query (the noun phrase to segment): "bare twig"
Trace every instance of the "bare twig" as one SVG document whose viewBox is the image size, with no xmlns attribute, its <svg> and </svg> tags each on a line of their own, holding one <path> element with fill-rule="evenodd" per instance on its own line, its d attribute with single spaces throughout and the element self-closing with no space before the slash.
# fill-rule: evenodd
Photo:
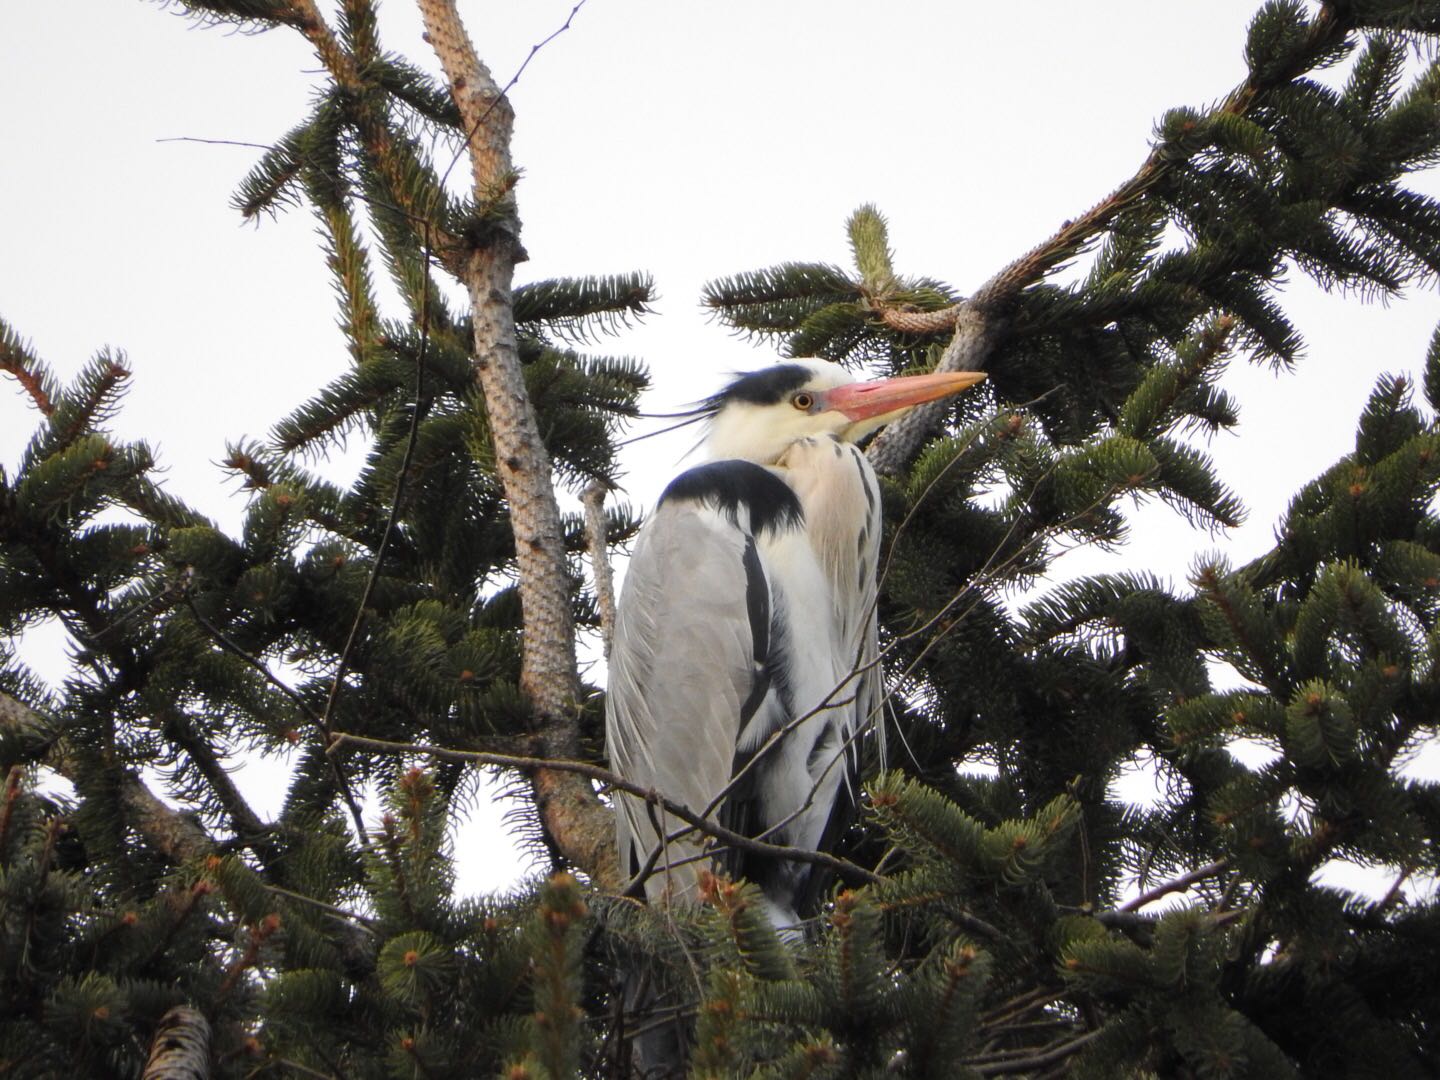
<svg viewBox="0 0 1440 1080">
<path fill-rule="evenodd" d="M 613 640 L 616 612 L 616 603 L 613 574 L 607 551 L 604 503 L 610 487 L 597 479 L 585 488 L 582 499 L 584 507 L 588 548 L 591 563 L 595 594 L 600 618 L 604 657 L 609 658 Z"/>
<path fill-rule="evenodd" d="M 441 177 L 440 187 L 443 188 L 455 166 L 463 155 L 471 140 L 479 131 L 495 107 L 503 100 L 508 100 L 509 91 L 517 85 L 522 75 L 539 52 L 562 34 L 570 29 L 574 19 L 587 0 L 580 0 L 573 7 L 562 24 L 543 39 L 533 44 L 524 60 L 484 112 L 479 115 L 467 132 L 460 148 L 453 157 Z"/>
<path fill-rule="evenodd" d="M 1407 865 L 1402 867 L 1400 873 L 1384 895 L 1373 907 L 1372 911 L 1377 913 L 1384 912 L 1402 896 L 1402 889 L 1404 884 L 1413 873 L 1415 868 Z"/>
<path fill-rule="evenodd" d="M 1167 895 L 1183 891 L 1198 882 L 1219 875 L 1230 865 L 1228 859 L 1222 858 L 1174 879 L 1163 883 L 1133 898 L 1115 909 L 1119 912 L 1134 912 Z"/>
<path fill-rule="evenodd" d="M 1026 1072 L 1051 1065 L 1075 1054 L 1099 1036 L 1104 1028 L 1097 1029 L 1057 1044 L 1027 1056 L 977 1066 L 976 1070 L 981 1076 L 999 1075 Z"/>
<path fill-rule="evenodd" d="M 192 597 L 186 595 L 186 601 L 192 615 L 218 645 L 253 668 L 270 684 L 290 700 L 311 720 L 323 728 L 325 719 L 301 694 L 274 674 L 264 662 L 235 642 L 199 610 Z"/>
<path fill-rule="evenodd" d="M 177 142 L 192 143 L 208 145 L 221 145 L 264 150 L 269 151 L 275 148 L 271 145 L 237 140 L 219 139 L 188 136 L 159 137 L 155 141 L 159 143 Z"/>
<path fill-rule="evenodd" d="M 981 1022 L 986 1027 L 1002 1024 L 1059 999 L 1064 993 L 1063 989 L 1055 987 L 1041 987 L 1034 990 L 1027 991 L 995 1006 L 981 1016 Z"/>
<path fill-rule="evenodd" d="M 501 767 L 531 772 L 542 770 L 570 775 L 598 782 L 641 799 L 729 846 L 761 855 L 822 866 L 850 879 L 873 884 L 883 879 L 852 862 L 825 853 L 759 841 L 721 826 L 659 792 L 634 783 L 605 768 L 576 760 L 520 756 L 458 750 L 430 745 L 393 742 L 338 731 L 334 733 L 332 748 L 338 749 L 347 745 L 378 752 L 396 754 L 414 754 L 443 760 Z"/>
</svg>

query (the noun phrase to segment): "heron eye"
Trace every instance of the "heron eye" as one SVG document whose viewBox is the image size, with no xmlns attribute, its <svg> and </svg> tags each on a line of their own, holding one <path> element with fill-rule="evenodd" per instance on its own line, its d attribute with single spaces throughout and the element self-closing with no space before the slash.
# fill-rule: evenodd
<svg viewBox="0 0 1440 1080">
<path fill-rule="evenodd" d="M 814 406 L 814 398 L 812 394 L 805 392 L 799 392 L 792 396 L 792 405 L 797 409 L 803 411 L 808 411 Z"/>
</svg>

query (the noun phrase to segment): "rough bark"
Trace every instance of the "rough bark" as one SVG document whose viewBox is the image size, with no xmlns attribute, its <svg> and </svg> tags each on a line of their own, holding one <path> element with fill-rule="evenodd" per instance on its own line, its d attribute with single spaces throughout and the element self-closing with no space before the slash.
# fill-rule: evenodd
<svg viewBox="0 0 1440 1080">
<path fill-rule="evenodd" d="M 210 1075 L 210 1052 L 211 1028 L 205 1016 L 197 1009 L 187 1006 L 176 1006 L 165 1013 L 158 1025 L 142 1080 L 206 1080 Z"/>
<path fill-rule="evenodd" d="M 572 758 L 578 753 L 578 686 L 571 601 L 559 512 L 553 488 L 551 466 L 523 380 L 511 307 L 513 271 L 522 254 L 510 187 L 515 177 L 509 150 L 514 111 L 474 49 L 451 0 L 419 0 L 427 39 L 436 52 L 465 125 L 476 203 L 495 208 L 495 226 L 465 258 L 462 276 L 473 308 L 475 371 L 486 405 L 499 477 L 509 506 L 515 542 L 524 623 L 521 688 L 532 704 L 545 757 Z M 616 886 L 620 882 L 609 814 L 584 778 L 541 768 L 532 773 L 532 786 L 541 820 L 552 843 L 563 857 L 603 885 Z"/>
<path fill-rule="evenodd" d="M 889 476 L 899 476 L 930 434 L 938 428 L 948 404 L 943 400 L 921 405 L 885 428 L 873 441 L 867 452 L 875 472 Z M 936 372 L 980 371 L 1001 336 L 1002 322 L 987 305 L 971 300 L 961 305 L 954 313 L 955 332 L 936 367 Z"/>
</svg>

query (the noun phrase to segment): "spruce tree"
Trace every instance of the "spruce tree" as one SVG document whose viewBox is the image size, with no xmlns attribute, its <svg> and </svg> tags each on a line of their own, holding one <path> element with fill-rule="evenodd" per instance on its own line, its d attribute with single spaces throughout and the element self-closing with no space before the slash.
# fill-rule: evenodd
<svg viewBox="0 0 1440 1080">
<path fill-rule="evenodd" d="M 1113 194 L 969 292 L 899 266 L 879 209 L 862 206 L 848 221 L 854 268 L 797 262 L 716 279 L 704 299 L 725 324 L 779 347 L 885 375 L 934 365 L 987 370 L 985 389 L 897 425 L 872 443 L 888 516 L 880 616 L 895 754 L 869 763 L 864 813 L 835 851 L 836 887 L 802 942 L 777 938 L 748 883 L 711 878 L 698 910 L 662 913 L 634 902 L 594 844 L 604 758 L 599 691 L 535 677 L 536 597 L 508 439 L 514 425 L 485 379 L 484 319 L 447 301 L 439 274 L 469 285 L 519 253 L 514 170 L 476 161 L 470 197 L 445 182 L 453 153 L 508 136 L 508 112 L 441 0 L 422 3 L 450 86 L 380 47 L 372 0 L 343 0 L 333 25 L 310 0 L 187 0 L 195 17 L 305 36 L 331 80 L 310 111 L 258 161 L 235 198 L 246 218 L 306 206 L 325 240 L 351 366 L 259 438 L 237 438 L 224 465 L 252 494 L 243 530 L 233 537 L 156 484 L 154 454 L 107 431 L 131 372 L 110 349 L 63 387 L 13 328 L 0 322 L 0 366 L 35 405 L 36 430 L 13 475 L 0 476 L 0 627 L 11 636 L 46 618 L 64 623 L 78 662 L 65 686 L 46 687 L 12 650 L 0 655 L 0 1066 L 17 1076 L 136 1076 L 189 1054 L 214 1076 L 625 1076 L 628 1037 L 663 1018 L 627 1014 L 615 975 L 638 956 L 694 1006 L 690 1076 L 1431 1076 L 1440 1070 L 1440 907 L 1400 882 L 1437 873 L 1438 788 L 1400 772 L 1405 756 L 1440 723 L 1440 333 L 1424 360 L 1424 385 L 1384 375 L 1360 414 L 1353 450 L 1296 493 L 1268 553 L 1243 565 L 1203 560 L 1183 586 L 1137 569 L 1040 588 L 1063 545 L 1124 543 L 1130 499 L 1157 497 L 1206 526 L 1233 525 L 1244 510 L 1193 437 L 1235 426 L 1240 406 L 1215 385 L 1229 362 L 1293 363 L 1302 345 L 1276 287 L 1293 270 L 1332 288 L 1388 295 L 1440 275 L 1440 206 L 1405 185 L 1440 156 L 1440 64 L 1414 64 L 1440 37 L 1440 2 L 1265 3 L 1244 39 L 1248 79 L 1213 106 L 1167 112 L 1142 167 Z M 645 313 L 653 287 L 642 272 L 517 287 L 512 352 L 558 485 L 575 493 L 615 481 L 618 436 L 648 382 L 641 363 L 588 350 Z M 534 797 L 531 834 L 548 847 L 556 874 L 507 898 L 457 899 L 446 834 L 482 764 L 507 767 Z M 633 535 L 635 514 L 612 508 L 589 537 L 579 514 L 559 521 L 563 622 L 599 629 L 600 607 L 579 556 Z M 284 810 L 268 822 L 251 808 L 224 768 L 237 752 L 295 749 Z M 1316 882 L 1316 870 L 1336 859 L 1384 868 L 1397 886 L 1375 901 Z M 350 485 L 322 481 L 307 464 L 343 435 L 366 440 L 366 466 Z M 1112 781 L 1136 759 L 1151 763 L 1167 793 L 1151 807 L 1119 802 Z M 377 259 L 405 302 L 404 319 L 382 319 L 374 287 Z M 1244 739 L 1271 750 L 1259 767 L 1230 753 Z M 367 819 L 360 799 L 383 790 L 384 815 Z"/>
</svg>

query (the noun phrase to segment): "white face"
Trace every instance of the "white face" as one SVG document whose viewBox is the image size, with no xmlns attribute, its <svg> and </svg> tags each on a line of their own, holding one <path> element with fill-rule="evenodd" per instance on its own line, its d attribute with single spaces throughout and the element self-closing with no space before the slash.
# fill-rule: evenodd
<svg viewBox="0 0 1440 1080">
<path fill-rule="evenodd" d="M 713 459 L 741 458 L 763 464 L 774 463 L 792 443 L 806 437 L 829 435 L 854 441 L 906 410 L 856 422 L 837 409 L 827 406 L 826 392 L 855 383 L 854 377 L 838 365 L 821 359 L 807 358 L 786 363 L 807 367 L 813 373 L 804 383 L 785 393 L 778 402 L 764 404 L 745 400 L 727 401 L 712 420 L 706 442 L 707 456 Z"/>
</svg>

